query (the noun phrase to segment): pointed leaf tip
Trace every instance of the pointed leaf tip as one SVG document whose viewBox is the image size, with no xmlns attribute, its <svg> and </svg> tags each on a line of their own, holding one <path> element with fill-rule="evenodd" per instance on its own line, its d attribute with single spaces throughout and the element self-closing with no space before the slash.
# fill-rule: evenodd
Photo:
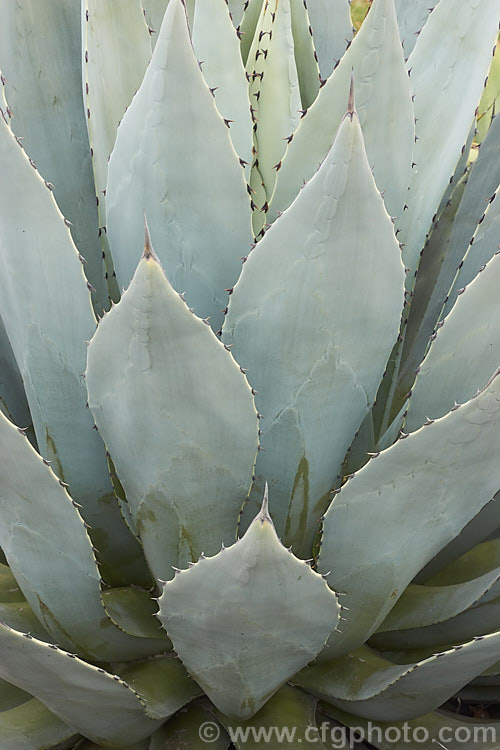
<svg viewBox="0 0 500 750">
<path fill-rule="evenodd" d="M 356 111 L 355 107 L 354 90 L 354 71 L 352 68 L 351 72 L 351 76 L 350 89 L 346 114 L 346 116 L 350 116 L 351 121 Z"/>
<path fill-rule="evenodd" d="M 151 242 L 151 238 L 149 228 L 146 217 L 146 213 L 144 210 L 144 225 L 145 235 L 143 255 L 142 257 L 146 259 L 153 259 L 159 262 L 159 260 L 154 250 Z"/>
<path fill-rule="evenodd" d="M 263 500 L 261 508 L 257 517 L 258 520 L 262 523 L 265 521 L 269 521 L 272 525 L 272 519 L 269 513 L 268 504 L 268 484 L 266 480 L 265 486 Z"/>
</svg>

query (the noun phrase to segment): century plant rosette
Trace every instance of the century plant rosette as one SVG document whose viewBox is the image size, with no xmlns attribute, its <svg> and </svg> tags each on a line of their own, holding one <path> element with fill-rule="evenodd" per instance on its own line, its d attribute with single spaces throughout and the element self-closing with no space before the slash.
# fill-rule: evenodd
<svg viewBox="0 0 500 750">
<path fill-rule="evenodd" d="M 183 745 L 200 747 L 199 727 L 210 720 L 218 730 L 217 749 L 252 744 L 227 733 L 235 727 L 296 727 L 298 741 L 319 744 L 310 727 L 421 727 L 429 740 L 404 746 L 435 747 L 441 728 L 497 727 L 499 722 L 436 711 L 456 693 L 468 705 L 500 702 L 500 507 L 497 496 L 500 486 L 500 202 L 500 122 L 490 81 L 489 105 L 478 108 L 498 31 L 499 0 L 375 0 L 354 39 L 347 0 L 231 0 L 70 0 L 1 0 L 0 57 L 4 98 L 0 123 L 0 456 L 0 746 L 9 750 L 113 747 L 147 750 Z M 370 743 L 381 750 L 398 745 L 375 734 Z M 470 154 L 478 117 L 482 144 Z"/>
</svg>

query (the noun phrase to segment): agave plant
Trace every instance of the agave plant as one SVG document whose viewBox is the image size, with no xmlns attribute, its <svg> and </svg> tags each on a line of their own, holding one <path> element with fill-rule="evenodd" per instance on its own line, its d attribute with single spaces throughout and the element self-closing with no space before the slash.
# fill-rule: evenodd
<svg viewBox="0 0 500 750">
<path fill-rule="evenodd" d="M 500 201 L 500 119 L 483 110 L 481 146 L 473 145 L 479 104 L 498 31 L 499 0 L 375 0 L 355 38 L 347 0 L 209 0 L 16 0 L 1 0 L 0 57 L 3 88 L 0 127 L 0 398 L 0 744 L 3 750 L 122 748 L 152 750 L 181 747 L 283 745 L 281 730 L 294 727 L 290 747 L 332 745 L 333 730 L 358 726 L 372 747 L 465 747 L 497 748 L 497 722 L 485 710 L 453 715 L 441 708 L 455 694 L 468 706 L 500 703 L 500 402 Z M 235 732 L 253 727 L 275 732 L 258 737 Z"/>
</svg>

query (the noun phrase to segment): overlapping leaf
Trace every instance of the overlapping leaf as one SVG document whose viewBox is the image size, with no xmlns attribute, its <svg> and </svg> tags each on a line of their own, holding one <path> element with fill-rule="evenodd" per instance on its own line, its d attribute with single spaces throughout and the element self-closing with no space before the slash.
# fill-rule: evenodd
<svg viewBox="0 0 500 750">
<path fill-rule="evenodd" d="M 252 240 L 250 203 L 243 171 L 232 145 L 228 129 L 217 111 L 214 99 L 202 75 L 190 41 L 184 6 L 180 0 L 170 0 L 151 62 L 140 88 L 121 122 L 109 164 L 106 199 L 108 235 L 119 285 L 124 288 L 129 284 L 137 263 L 137 249 L 142 243 L 144 209 L 147 214 L 153 240 L 173 286 L 180 293 L 185 292 L 188 303 L 201 318 L 209 316 L 214 332 L 220 327 L 228 297 L 226 290 L 234 284 L 240 272 L 241 260 Z"/>
<path fill-rule="evenodd" d="M 279 535 L 301 555 L 308 558 L 318 520 L 327 505 L 346 450 L 375 399 L 375 395 L 398 330 L 403 297 L 403 272 L 397 240 L 369 168 L 357 115 L 347 114 L 331 151 L 317 174 L 301 191 L 295 203 L 277 221 L 251 253 L 233 293 L 222 336 L 243 368 L 248 368 L 248 380 L 257 391 L 256 403 L 263 416 L 261 423 L 263 451 L 258 456 L 253 499 L 257 499 L 267 480 L 273 496 L 272 512 Z M 357 203 L 364 205 L 361 215 L 354 210 Z M 253 510 L 250 504 L 246 518 Z"/>
<path fill-rule="evenodd" d="M 250 388 L 236 363 L 208 326 L 194 315 L 170 285 L 148 242 L 132 283 L 120 302 L 102 320 L 89 346 L 86 378 L 90 405 L 102 436 L 111 454 L 151 569 L 157 578 L 169 579 L 172 575 L 172 568 L 197 559 L 202 552 L 214 554 L 223 542 L 229 544 L 234 540 L 238 513 L 249 491 L 257 449 L 257 417 Z"/>
</svg>

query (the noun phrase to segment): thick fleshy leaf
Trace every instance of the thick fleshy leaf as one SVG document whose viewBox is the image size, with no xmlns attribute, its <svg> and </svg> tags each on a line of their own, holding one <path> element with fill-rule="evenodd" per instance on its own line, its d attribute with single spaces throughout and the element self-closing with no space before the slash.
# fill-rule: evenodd
<svg viewBox="0 0 500 750">
<path fill-rule="evenodd" d="M 177 750 L 182 747 L 194 750 L 206 750 L 207 741 L 213 750 L 227 750 L 231 742 L 230 738 L 224 729 L 217 721 L 212 712 L 195 704 L 190 704 L 184 708 L 151 736 L 150 744 L 148 750 Z M 206 734 L 202 734 L 205 728 Z"/>
<path fill-rule="evenodd" d="M 194 698 L 201 696 L 203 692 L 200 688 L 187 674 L 185 669 L 179 659 L 174 656 L 167 656 L 140 663 L 134 663 L 120 671 L 120 676 L 143 698 L 147 715 L 154 719 L 164 719 L 170 717 L 183 706 Z"/>
<path fill-rule="evenodd" d="M 0 622 L 1 622 L 16 630 L 29 633 L 40 640 L 47 642 L 52 642 L 52 639 L 35 614 L 26 600 L 6 602 L 0 603 Z"/>
<path fill-rule="evenodd" d="M 257 164 L 268 198 L 272 195 L 276 181 L 278 166 L 286 149 L 286 140 L 295 130 L 300 119 L 301 102 L 298 76 L 294 53 L 291 6 L 290 0 L 281 0 L 275 4 L 264 2 L 246 65 L 246 70 L 250 82 L 249 93 L 254 123 L 254 141 L 257 154 Z"/>
<path fill-rule="evenodd" d="M 375 648 L 395 652 L 404 651 L 404 659 L 408 659 L 407 654 L 416 649 L 430 649 L 435 650 L 449 643 L 457 643 L 488 634 L 495 630 L 500 622 L 500 588 L 498 582 L 472 607 L 452 618 L 436 624 L 417 628 L 376 633 L 370 640 L 370 644 Z"/>
<path fill-rule="evenodd" d="M 228 0 L 227 3 L 230 14 L 234 25 L 238 27 L 241 22 L 244 10 L 245 0 Z"/>
<path fill-rule="evenodd" d="M 63 748 L 60 744 L 72 738 L 75 742 L 77 738 L 74 729 L 70 727 L 48 710 L 44 704 L 34 698 L 10 709 L 0 712 L 0 741 L 2 750 L 44 750 L 55 746 Z"/>
<path fill-rule="evenodd" d="M 495 568 L 493 571 L 470 581 L 458 584 L 451 584 L 444 586 L 410 584 L 382 624 L 378 630 L 382 632 L 386 631 L 422 627 L 451 618 L 472 606 L 500 577 L 500 568 Z"/>
<path fill-rule="evenodd" d="M 0 644 L 2 651 L 0 670 L 1 677 L 28 691 L 45 704 L 47 708 L 76 731 L 81 733 L 98 744 L 118 745 L 136 742 L 150 734 L 161 725 L 162 720 L 149 718 L 146 712 L 147 697 L 136 692 L 118 676 L 109 673 L 49 644 L 0 624 Z"/>
<path fill-rule="evenodd" d="M 497 736 L 500 729 L 500 721 L 475 719 L 464 716 L 442 712 L 427 714 L 416 719 L 403 722 L 373 722 L 345 712 L 339 708 L 324 705 L 324 711 L 353 731 L 353 736 L 361 736 L 369 742 L 371 747 L 375 747 L 379 750 L 395 750 L 402 740 L 407 747 L 411 747 L 410 742 L 421 750 L 434 750 L 441 745 L 448 750 L 464 750 L 464 742 L 473 742 L 473 746 L 485 750 L 498 750 Z"/>
<path fill-rule="evenodd" d="M 348 0 L 313 0 L 308 2 L 308 13 L 313 33 L 314 47 L 317 54 L 321 75 L 324 80 L 331 75 L 335 65 L 343 55 L 353 36 L 353 31 Z"/>
<path fill-rule="evenodd" d="M 0 317 L 0 404 L 3 404 L 3 412 L 19 426 L 26 427 L 31 424 L 31 417 L 20 373 L 3 322 Z"/>
<path fill-rule="evenodd" d="M 131 635 L 143 638 L 159 639 L 164 638 L 167 642 L 163 650 L 170 650 L 171 646 L 155 615 L 156 615 L 158 608 L 150 593 L 141 589 L 129 587 L 122 587 L 103 591 L 102 598 L 106 611 L 114 623 L 118 625 L 122 630 Z"/>
<path fill-rule="evenodd" d="M 328 580 L 333 589 L 346 594 L 342 602 L 347 608 L 341 633 L 334 634 L 329 641 L 331 655 L 347 652 L 361 644 L 380 624 L 416 574 L 437 552 L 457 535 L 463 527 L 491 498 L 500 483 L 500 467 L 498 462 L 500 415 L 500 378 L 497 374 L 478 396 L 446 416 L 408 436 L 371 461 L 342 488 L 325 517 L 323 542 L 319 558 L 319 570 L 329 571 Z"/>
<path fill-rule="evenodd" d="M 151 569 L 157 578 L 168 579 L 173 575 L 172 566 L 186 565 L 204 552 L 212 554 L 235 539 L 238 513 L 249 491 L 257 449 L 258 422 L 250 388 L 235 361 L 207 325 L 193 314 L 169 283 L 147 240 L 145 252 L 130 286 L 119 303 L 102 320 L 89 346 L 86 378 L 90 406 L 124 488 L 132 515 Z"/>
<path fill-rule="evenodd" d="M 395 721 L 414 718 L 436 709 L 482 670 L 493 664 L 500 653 L 500 633 L 495 633 L 448 649 L 418 662 L 395 665 L 366 646 L 345 656 L 308 667 L 293 679 L 294 683 L 311 691 L 325 700 L 361 716 L 382 721 Z"/>
<path fill-rule="evenodd" d="M 401 354 L 401 364 L 398 376 L 398 392 L 407 394 L 413 385 L 417 369 L 424 357 L 441 315 L 444 301 L 450 289 L 459 260 L 450 265 L 450 239 L 454 231 L 467 183 L 467 176 L 464 176 L 454 190 L 448 203 L 436 219 L 421 257 L 405 328 L 404 342 Z"/>
<path fill-rule="evenodd" d="M 481 510 L 462 530 L 458 536 L 447 545 L 421 570 L 416 578 L 416 582 L 421 583 L 426 581 L 445 567 L 487 539 L 500 528 L 500 492 L 497 492 L 490 502 L 485 505 Z"/>
<path fill-rule="evenodd" d="M 257 26 L 261 13 L 263 5 L 263 0 L 249 0 L 245 5 L 244 13 L 241 21 L 239 27 L 241 39 L 241 54 L 244 65 L 247 64 L 249 53 L 253 43 Z"/>
<path fill-rule="evenodd" d="M 500 181 L 500 118 L 495 118 L 487 135 L 480 147 L 478 156 L 471 168 L 468 177 L 458 184 L 451 197 L 451 201 L 438 218 L 439 226 L 434 228 L 420 262 L 405 337 L 403 356 L 403 365 L 400 376 L 403 391 L 407 392 L 413 383 L 415 371 L 423 358 L 429 338 L 438 322 L 451 308 L 457 297 L 456 291 L 465 285 L 461 282 L 454 282 L 459 265 L 463 260 L 476 229 Z M 473 261 L 471 278 L 478 273 L 481 263 L 474 256 L 475 248 L 467 262 Z M 447 302 L 444 312 L 443 304 Z"/>
<path fill-rule="evenodd" d="M 23 379 L 40 453 L 53 463 L 56 474 L 71 486 L 72 497 L 83 505 L 83 518 L 94 527 L 93 538 L 100 551 L 102 563 L 116 562 L 122 569 L 117 578 L 133 576 L 134 563 L 141 553 L 122 521 L 113 493 L 106 462 L 104 445 L 93 428 L 92 416 L 86 407 L 86 393 L 82 375 L 86 357 L 85 341 L 90 338 L 96 326 L 81 263 L 67 227 L 51 193 L 18 144 L 2 118 L 0 124 L 0 159 L 3 177 L 0 183 L 0 258 L 3 271 L 0 277 L 0 313 Z M 114 573 L 107 567 L 106 575 Z"/>
<path fill-rule="evenodd" d="M 499 40 L 493 54 L 493 59 L 488 74 L 488 76 L 478 109 L 478 122 L 476 143 L 482 143 L 491 125 L 494 118 L 498 112 L 500 103 L 500 54 L 498 54 L 500 47 Z"/>
<path fill-rule="evenodd" d="M 440 0 L 412 0 L 412 3 L 405 0 L 395 0 L 395 5 L 402 44 L 405 52 L 405 58 L 408 58 L 414 47 L 418 37 L 430 14 Z"/>
<path fill-rule="evenodd" d="M 405 431 L 412 431 L 422 426 L 426 420 L 438 418 L 444 415 L 457 403 L 464 403 L 486 384 L 499 364 L 498 352 L 500 347 L 500 301 L 498 291 L 500 287 L 500 254 L 496 254 L 460 297 L 438 331 L 421 366 L 412 390 L 405 426 Z"/>
<path fill-rule="evenodd" d="M 434 215 L 451 176 L 460 157 L 461 149 L 467 138 L 475 108 L 479 100 L 491 58 L 491 51 L 496 39 L 500 14 L 497 0 L 464 0 L 459 5 L 453 0 L 440 0 L 422 30 L 408 61 L 416 121 L 416 141 L 413 159 L 417 166 L 413 171 L 407 201 L 408 206 L 399 223 L 404 249 L 405 264 L 413 273 L 418 265 L 418 260 Z M 413 284 L 413 274 L 409 274 L 409 284 Z"/>
<path fill-rule="evenodd" d="M 236 727 L 227 716 L 219 715 L 219 719 L 227 728 L 236 748 L 240 750 L 258 750 L 264 745 L 272 750 L 278 750 L 285 742 L 289 750 L 299 750 L 312 746 L 320 750 L 324 750 L 324 746 L 319 742 L 318 731 L 316 724 L 316 707 L 319 700 L 288 685 L 284 685 L 259 711 L 252 719 L 245 721 L 240 720 Z"/>
<path fill-rule="evenodd" d="M 248 83 L 241 57 L 239 40 L 231 20 L 226 0 L 205 0 L 196 3 L 193 23 L 192 38 L 193 46 L 197 57 L 201 62 L 203 75 L 210 88 L 214 91 L 216 107 L 224 119 L 230 122 L 230 134 L 235 150 L 242 159 L 250 164 L 252 157 L 253 134 L 248 93 Z"/>
<path fill-rule="evenodd" d="M 286 680 L 315 657 L 338 620 L 340 608 L 336 597 L 318 574 L 282 546 L 278 539 L 267 509 L 267 495 L 262 508 L 243 538 L 214 557 L 201 559 L 188 570 L 179 572 L 173 580 L 165 584 L 161 598 L 159 617 L 188 671 L 201 686 L 215 705 L 223 714 L 247 719 L 253 716 Z"/>
<path fill-rule="evenodd" d="M 140 85 L 151 56 L 151 41 L 140 0 L 127 0 L 117 3 L 112 0 L 84 0 L 83 7 L 84 14 L 83 27 L 84 50 L 83 61 L 86 90 L 85 101 L 87 113 L 87 124 L 90 140 L 99 218 L 100 234 L 105 255 L 110 251 L 107 245 L 105 199 L 109 158 L 114 145 L 118 126 L 135 93 Z M 108 276 L 112 274 L 112 263 L 105 257 Z"/>
<path fill-rule="evenodd" d="M 299 82 L 302 110 L 308 109 L 317 97 L 320 85 L 320 72 L 312 37 L 312 28 L 310 24 L 307 5 L 301 0 L 291 0 L 290 6 L 292 17 L 292 30 L 295 59 Z"/>
<path fill-rule="evenodd" d="M 0 66 L 7 80 L 7 95 L 10 106 L 14 113 L 13 128 L 16 135 L 22 137 L 24 146 L 45 179 L 53 184 L 55 197 L 62 212 L 71 225 L 71 233 L 80 253 L 87 259 L 86 274 L 96 291 L 95 300 L 98 309 L 105 304 L 106 294 L 98 230 L 95 191 L 82 91 L 81 58 L 81 0 L 55 0 L 47 6 L 37 0 L 20 0 L 3 4 L 0 31 Z M 3 180 L 10 191 L 14 177 L 10 177 L 2 155 Z M 22 199 L 19 204 L 26 213 L 27 205 Z"/>
<path fill-rule="evenodd" d="M 403 57 L 393 0 L 374 0 L 373 6 L 361 28 L 333 74 L 321 89 L 315 103 L 301 122 L 289 145 L 278 174 L 276 189 L 271 201 L 271 218 L 288 207 L 304 182 L 310 179 L 328 152 L 344 113 L 351 74 L 354 74 L 356 101 L 365 140 L 369 163 L 373 168 L 377 186 L 383 193 L 388 212 L 393 216 L 401 216 L 410 177 L 414 138 L 414 118 L 408 77 Z"/>
<path fill-rule="evenodd" d="M 500 198 L 496 198 L 500 191 L 500 186 L 491 198 L 488 206 L 473 236 L 457 275 L 444 310 L 445 315 L 456 303 L 457 298 L 463 288 L 471 282 L 482 268 L 499 250 L 500 224 Z"/>
<path fill-rule="evenodd" d="M 58 643 L 99 660 L 114 660 L 135 654 L 135 659 L 165 649 L 165 642 L 160 640 L 149 642 L 129 636 L 115 628 L 107 616 L 101 601 L 99 575 L 91 544 L 78 510 L 57 478 L 37 454 L 24 436 L 0 413 L 0 446 L 3 459 L 0 465 L 0 544 L 20 587 L 39 620 Z"/>
<path fill-rule="evenodd" d="M 256 472 L 258 479 L 252 495 L 255 501 L 268 480 L 273 499 L 272 512 L 278 533 L 287 545 L 292 544 L 296 553 L 308 558 L 318 520 L 327 505 L 343 459 L 357 429 L 371 407 L 398 330 L 403 299 L 403 273 L 398 242 L 371 173 L 357 116 L 349 112 L 343 121 L 336 140 L 322 167 L 300 193 L 295 203 L 277 221 L 251 253 L 233 293 L 224 325 L 223 337 L 241 366 L 248 369 L 248 380 L 257 391 L 256 404 L 263 415 L 261 423 L 263 451 L 258 456 Z M 361 214 L 354 207 L 364 205 Z"/>
<path fill-rule="evenodd" d="M 19 587 L 15 578 L 9 568 L 6 564 L 0 564 L 0 602 L 4 603 L 13 602 L 20 602 L 24 601 L 24 596 Z"/>
<path fill-rule="evenodd" d="M 128 286 L 135 270 L 143 233 L 143 214 L 145 210 L 161 260 L 175 289 L 180 293 L 186 293 L 187 302 L 201 318 L 209 317 L 214 332 L 221 327 L 229 289 L 240 275 L 241 260 L 252 240 L 250 204 L 243 171 L 230 140 L 230 136 L 201 72 L 189 38 L 184 6 L 180 0 L 170 0 L 152 59 L 141 86 L 121 123 L 109 165 L 106 199 L 108 235 L 119 286 Z"/>
</svg>

